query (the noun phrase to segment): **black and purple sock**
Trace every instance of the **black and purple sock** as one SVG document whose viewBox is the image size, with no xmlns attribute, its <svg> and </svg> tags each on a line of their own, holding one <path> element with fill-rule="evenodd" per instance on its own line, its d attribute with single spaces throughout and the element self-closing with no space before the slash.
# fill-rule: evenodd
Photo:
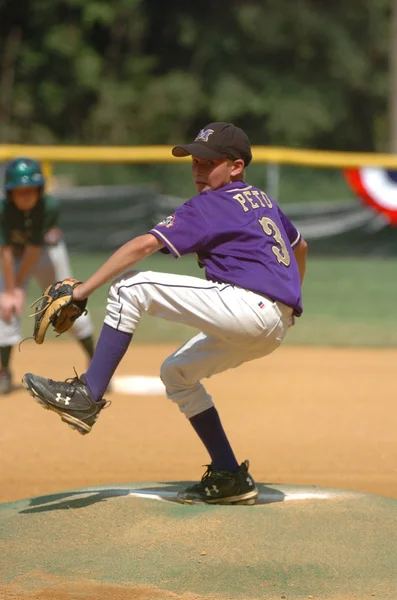
<svg viewBox="0 0 397 600">
<path fill-rule="evenodd" d="M 230 471 L 234 472 L 238 470 L 239 466 L 221 423 L 219 415 L 215 407 L 212 407 L 189 419 L 190 422 L 206 448 L 212 460 L 213 469 Z"/>
<path fill-rule="evenodd" d="M 96 401 L 101 400 L 117 367 L 128 348 L 132 338 L 132 334 L 119 331 L 105 324 L 104 324 L 100 335 L 89 367 L 85 375 L 86 381 L 92 397 Z"/>
</svg>

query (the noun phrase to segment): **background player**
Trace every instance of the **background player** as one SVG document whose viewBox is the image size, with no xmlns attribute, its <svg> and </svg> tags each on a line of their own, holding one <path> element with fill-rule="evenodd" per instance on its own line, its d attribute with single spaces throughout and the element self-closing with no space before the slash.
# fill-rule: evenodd
<svg viewBox="0 0 397 600">
<path fill-rule="evenodd" d="M 5 197 L 0 200 L 0 237 L 1 255 L 0 292 L 0 394 L 9 393 L 13 387 L 10 366 L 12 347 L 21 341 L 19 317 L 23 308 L 27 285 L 31 277 L 35 277 L 43 290 L 55 280 L 61 280 L 71 275 L 68 253 L 58 223 L 60 204 L 55 198 L 45 193 L 45 182 L 40 163 L 32 159 L 20 157 L 10 161 L 6 166 L 4 187 Z M 90 358 L 93 354 L 93 327 L 89 315 L 87 315 L 80 318 L 73 327 L 73 332 Z"/>
<path fill-rule="evenodd" d="M 216 122 L 200 131 L 193 144 L 174 147 L 174 156 L 192 156 L 192 174 L 198 193 L 148 233 L 125 244 L 84 283 L 73 290 L 76 300 L 86 298 L 96 289 L 145 257 L 159 250 L 169 252 L 176 258 L 184 254 L 195 253 L 205 268 L 206 279 L 161 273 L 132 271 L 123 275 L 110 286 L 106 318 L 93 359 L 85 375 L 65 382 L 57 382 L 28 373 L 23 378 L 24 385 L 41 404 L 59 414 L 64 421 L 83 434 L 88 433 L 106 402 L 103 395 L 112 375 L 127 349 L 143 312 L 199 328 L 201 332 L 168 357 L 161 367 L 161 377 L 165 385 L 167 396 L 179 406 L 204 444 L 212 460 L 201 481 L 180 494 L 181 501 L 198 500 L 213 503 L 252 503 L 259 492 L 248 470 L 248 461 L 238 464 L 211 398 L 201 383 L 202 379 L 271 353 L 280 345 L 294 317 L 302 313 L 301 287 L 306 265 L 306 243 L 275 203 L 261 190 L 244 182 L 244 170 L 251 160 L 250 144 L 245 132 L 231 124 Z M 248 408 L 250 399 L 243 398 L 241 410 Z M 264 402 L 267 391 L 264 379 Z"/>
</svg>

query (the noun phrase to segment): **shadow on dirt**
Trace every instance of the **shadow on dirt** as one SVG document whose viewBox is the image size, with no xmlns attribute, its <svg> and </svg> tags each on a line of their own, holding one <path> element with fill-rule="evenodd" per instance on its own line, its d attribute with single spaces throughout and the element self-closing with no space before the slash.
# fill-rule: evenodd
<svg viewBox="0 0 397 600">
<path fill-rule="evenodd" d="M 32 498 L 29 502 L 29 507 L 19 511 L 20 514 L 27 514 L 47 512 L 59 510 L 66 510 L 83 508 L 114 498 L 132 496 L 142 499 L 153 500 L 161 500 L 175 503 L 183 505 L 177 497 L 177 493 L 192 484 L 192 482 L 167 482 L 156 487 L 155 485 L 147 488 L 133 488 L 133 487 L 78 490 L 67 492 Z M 271 487 L 265 484 L 258 484 L 259 492 L 259 496 L 255 504 L 255 506 L 281 502 L 285 499 L 285 494 L 279 490 Z"/>
</svg>

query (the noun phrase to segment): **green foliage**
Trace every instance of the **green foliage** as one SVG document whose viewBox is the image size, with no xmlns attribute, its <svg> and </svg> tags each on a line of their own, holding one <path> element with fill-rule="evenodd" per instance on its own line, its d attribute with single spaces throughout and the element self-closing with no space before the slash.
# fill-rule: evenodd
<svg viewBox="0 0 397 600">
<path fill-rule="evenodd" d="M 271 0 L 203 0 L 195 3 L 173 0 L 162 5 L 156 0 L 27 0 L 22 5 L 4 1 L 0 2 L 0 142 L 115 144 L 171 143 L 192 137 L 200 126 L 213 119 L 234 121 L 245 127 L 255 144 L 306 146 L 350 150 L 385 149 L 388 78 L 387 72 L 389 0 L 336 0 L 332 2 Z"/>
</svg>

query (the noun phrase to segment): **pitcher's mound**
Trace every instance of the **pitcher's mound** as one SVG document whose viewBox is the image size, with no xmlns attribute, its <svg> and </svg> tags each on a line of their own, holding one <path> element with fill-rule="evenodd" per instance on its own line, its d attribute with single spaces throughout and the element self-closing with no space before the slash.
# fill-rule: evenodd
<svg viewBox="0 0 397 600">
<path fill-rule="evenodd" d="M 308 598 L 328 600 L 395 600 L 397 587 L 397 501 L 379 496 L 322 488 L 291 485 L 261 484 L 259 501 L 253 506 L 182 505 L 176 501 L 176 493 L 190 483 L 172 482 L 166 483 L 128 484 L 87 488 L 14 502 L 0 504 L 0 599 L 85 600 L 92 599 L 115 600 L 178 600 L 270 600 Z"/>
</svg>

